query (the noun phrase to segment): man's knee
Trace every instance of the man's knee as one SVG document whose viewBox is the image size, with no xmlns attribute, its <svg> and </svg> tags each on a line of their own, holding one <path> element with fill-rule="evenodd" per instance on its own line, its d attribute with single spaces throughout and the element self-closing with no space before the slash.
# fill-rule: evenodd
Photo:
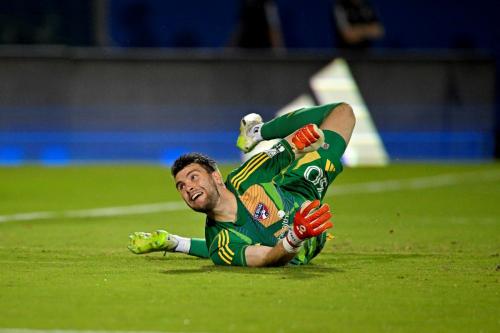
<svg viewBox="0 0 500 333">
<path fill-rule="evenodd" d="M 349 104 L 345 103 L 340 103 L 335 107 L 325 119 L 325 122 L 331 123 L 340 122 L 344 125 L 353 128 L 355 124 L 356 120 L 354 112 L 352 108 Z M 329 122 L 326 120 L 330 120 Z M 327 129 L 329 128 L 324 128 Z"/>
<path fill-rule="evenodd" d="M 352 108 L 348 103 L 342 103 L 337 105 L 324 120 L 320 127 L 321 129 L 334 131 L 341 135 L 347 143 L 349 143 L 356 121 L 355 115 Z"/>
</svg>

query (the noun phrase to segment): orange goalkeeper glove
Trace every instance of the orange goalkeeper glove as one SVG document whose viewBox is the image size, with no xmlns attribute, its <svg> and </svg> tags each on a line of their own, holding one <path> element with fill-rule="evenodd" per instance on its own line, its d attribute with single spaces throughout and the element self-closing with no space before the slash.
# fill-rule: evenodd
<svg viewBox="0 0 500 333">
<path fill-rule="evenodd" d="M 295 151 L 301 153 L 306 153 L 317 150 L 321 146 L 324 144 L 324 136 L 323 131 L 314 124 L 309 124 L 304 126 L 295 132 L 292 137 L 292 142 L 294 146 Z"/>
<path fill-rule="evenodd" d="M 315 199 L 312 203 L 308 201 L 304 202 L 300 210 L 296 212 L 294 219 L 293 229 L 290 229 L 283 241 L 283 245 L 286 251 L 292 253 L 298 252 L 304 240 L 309 238 L 316 237 L 328 229 L 333 227 L 333 223 L 329 221 L 332 215 L 328 204 L 324 204 L 320 206 L 320 201 Z"/>
</svg>

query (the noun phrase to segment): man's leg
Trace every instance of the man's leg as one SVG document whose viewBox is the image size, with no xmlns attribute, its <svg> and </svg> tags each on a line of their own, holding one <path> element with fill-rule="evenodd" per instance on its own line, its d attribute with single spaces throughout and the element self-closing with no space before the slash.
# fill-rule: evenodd
<svg viewBox="0 0 500 333">
<path fill-rule="evenodd" d="M 245 125 L 242 121 L 241 133 L 239 140 L 250 149 L 243 149 L 243 144 L 237 146 L 244 151 L 249 151 L 260 139 L 269 140 L 277 138 L 283 138 L 294 132 L 305 125 L 313 123 L 320 127 L 324 132 L 327 148 L 321 148 L 305 155 L 291 164 L 286 172 L 282 174 L 280 179 L 274 179 L 278 186 L 287 191 L 299 195 L 302 199 L 311 200 L 323 198 L 329 185 L 342 170 L 341 158 L 350 140 L 355 123 L 355 118 L 351 107 L 344 103 L 338 103 L 302 109 L 283 115 L 265 123 L 260 123 L 261 117 L 255 114 L 248 118 L 249 122 Z M 306 264 L 323 249 L 327 238 L 326 233 L 308 240 L 301 251 L 291 263 L 296 264 Z"/>
<path fill-rule="evenodd" d="M 327 148 L 321 148 L 316 151 L 309 153 L 292 163 L 287 170 L 277 182 L 279 186 L 289 192 L 297 194 L 307 200 L 323 199 L 329 186 L 343 169 L 341 158 L 350 140 L 355 123 L 355 118 L 351 107 L 346 104 L 342 103 L 336 105 L 331 111 L 326 114 L 319 125 L 324 132 Z M 328 237 L 325 233 L 313 239 L 309 239 L 301 251 L 292 263 L 297 264 L 306 264 L 322 251 Z"/>
<path fill-rule="evenodd" d="M 284 138 L 295 131 L 304 126 L 312 123 L 320 126 L 323 121 L 337 106 L 342 105 L 342 103 L 336 103 L 300 109 L 275 118 L 267 122 L 263 123 L 260 115 L 252 113 L 247 115 L 241 120 L 240 127 L 240 134 L 237 141 L 237 147 L 244 152 L 249 152 L 259 142 L 263 140 L 270 140 L 280 138 Z"/>
<path fill-rule="evenodd" d="M 344 140 L 347 146 L 348 145 L 356 122 L 353 110 L 348 104 L 342 103 L 335 107 L 334 112 L 330 112 L 324 119 L 319 127 L 323 130 L 333 131 L 340 135 Z"/>
<path fill-rule="evenodd" d="M 285 114 L 263 124 L 261 130 L 261 135 L 264 140 L 267 140 L 279 138 L 283 138 L 304 126 L 312 123 L 321 126 L 330 115 L 339 112 L 345 112 L 344 108 L 352 110 L 349 105 L 342 103 L 334 103 L 332 104 L 327 104 L 315 107 L 305 108 Z"/>
<path fill-rule="evenodd" d="M 250 151 L 256 144 L 262 140 L 268 140 L 280 138 L 284 138 L 305 125 L 313 123 L 320 127 L 323 125 L 322 129 L 332 130 L 338 132 L 348 144 L 354 123 L 354 115 L 350 106 L 344 103 L 334 103 L 313 107 L 305 108 L 294 111 L 273 119 L 262 124 L 262 118 L 256 114 L 249 114 L 242 119 L 240 127 L 240 133 L 237 143 L 238 148 L 245 152 Z"/>
<path fill-rule="evenodd" d="M 276 182 L 285 189 L 298 193 L 308 200 L 320 199 L 321 200 L 324 196 L 328 187 L 343 169 L 341 158 L 350 140 L 355 123 L 355 117 L 351 107 L 348 104 L 342 103 L 332 105 L 329 109 L 322 107 L 325 115 L 318 124 L 324 133 L 325 137 L 326 148 L 320 148 L 316 151 L 307 154 L 293 162 L 282 176 L 281 180 L 276 178 Z M 318 108 L 313 108 L 312 114 L 317 115 Z M 308 112 L 310 109 L 306 109 L 301 111 Z"/>
</svg>

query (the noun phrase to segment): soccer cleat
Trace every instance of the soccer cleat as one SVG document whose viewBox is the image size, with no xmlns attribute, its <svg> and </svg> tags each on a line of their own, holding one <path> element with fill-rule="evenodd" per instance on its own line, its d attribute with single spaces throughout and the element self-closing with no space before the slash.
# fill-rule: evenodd
<svg viewBox="0 0 500 333">
<path fill-rule="evenodd" d="M 132 252 L 136 254 L 143 254 L 152 252 L 163 251 L 168 251 L 173 252 L 177 246 L 178 242 L 176 238 L 172 235 L 166 231 L 162 230 L 158 230 L 152 233 L 139 232 L 135 232 L 129 235 L 129 242 L 128 249 Z"/>
<path fill-rule="evenodd" d="M 250 113 L 242 118 L 240 122 L 240 133 L 238 137 L 236 146 L 242 151 L 246 153 L 252 150 L 255 145 L 262 140 L 259 134 L 259 130 L 263 122 L 262 117 L 255 113 Z"/>
</svg>

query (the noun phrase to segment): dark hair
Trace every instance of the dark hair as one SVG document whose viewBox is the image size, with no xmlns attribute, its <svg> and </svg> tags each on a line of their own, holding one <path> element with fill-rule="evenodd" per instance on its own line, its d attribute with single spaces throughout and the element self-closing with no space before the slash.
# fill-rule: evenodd
<svg viewBox="0 0 500 333">
<path fill-rule="evenodd" d="M 198 153 L 189 153 L 182 155 L 176 159 L 172 166 L 171 171 L 172 175 L 175 177 L 178 172 L 179 172 L 187 166 L 194 163 L 201 165 L 207 172 L 212 173 L 218 169 L 215 160 L 205 155 Z"/>
</svg>

